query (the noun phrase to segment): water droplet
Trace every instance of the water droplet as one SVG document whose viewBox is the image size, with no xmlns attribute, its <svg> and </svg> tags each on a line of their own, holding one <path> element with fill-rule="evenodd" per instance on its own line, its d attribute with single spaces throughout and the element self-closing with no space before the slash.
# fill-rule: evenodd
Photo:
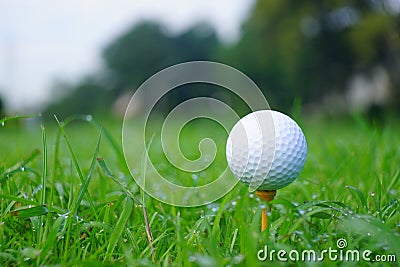
<svg viewBox="0 0 400 267">
<path fill-rule="evenodd" d="M 232 201 L 231 204 L 232 206 L 236 206 L 237 202 L 236 201 Z"/>
<path fill-rule="evenodd" d="M 254 194 L 252 193 L 250 193 L 249 196 L 249 198 L 254 198 Z"/>
<path fill-rule="evenodd" d="M 25 170 L 24 166 L 21 166 L 20 169 L 23 173 Z"/>
<path fill-rule="evenodd" d="M 305 210 L 299 209 L 298 212 L 300 215 L 303 215 L 307 212 Z"/>
<path fill-rule="evenodd" d="M 371 192 L 370 195 L 372 197 L 376 196 L 375 195 L 375 192 Z"/>
<path fill-rule="evenodd" d="M 1 124 L 1 126 L 5 126 L 5 122 L 3 121 Z"/>
<path fill-rule="evenodd" d="M 318 196 L 318 195 L 314 193 L 313 195 L 312 193 L 312 199 L 316 199 Z"/>
<path fill-rule="evenodd" d="M 34 195 L 38 193 L 42 188 L 42 187 L 41 183 L 40 185 L 37 185 L 39 186 L 35 188 L 32 193 Z"/>
<path fill-rule="evenodd" d="M 94 120 L 93 119 L 92 115 L 87 115 L 86 118 L 86 120 L 90 122 L 90 121 Z"/>
<path fill-rule="evenodd" d="M 262 204 L 258 207 L 260 207 L 260 209 L 265 209 L 266 207 L 266 205 Z"/>
<path fill-rule="evenodd" d="M 219 208 L 218 207 L 214 207 L 210 210 L 212 210 L 212 212 L 217 212 Z"/>
</svg>

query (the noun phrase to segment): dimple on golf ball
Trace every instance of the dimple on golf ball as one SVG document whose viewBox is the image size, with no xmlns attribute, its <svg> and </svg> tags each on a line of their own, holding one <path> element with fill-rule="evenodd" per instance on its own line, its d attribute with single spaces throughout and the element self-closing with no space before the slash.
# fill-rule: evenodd
<svg viewBox="0 0 400 267">
<path fill-rule="evenodd" d="M 248 114 L 236 123 L 229 135 L 226 146 L 226 156 L 229 168 L 237 178 L 241 181 L 250 186 L 250 191 L 259 190 L 276 190 L 285 187 L 294 181 L 300 173 L 306 161 L 307 149 L 306 141 L 303 132 L 296 122 L 286 115 L 277 111 L 269 110 L 262 110 Z"/>
</svg>

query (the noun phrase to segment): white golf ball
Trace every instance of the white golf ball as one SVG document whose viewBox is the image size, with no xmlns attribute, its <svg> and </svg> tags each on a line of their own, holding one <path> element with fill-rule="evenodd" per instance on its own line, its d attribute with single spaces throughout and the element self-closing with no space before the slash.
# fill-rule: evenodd
<svg viewBox="0 0 400 267">
<path fill-rule="evenodd" d="M 294 181 L 300 173 L 305 163 L 307 152 L 307 144 L 303 132 L 296 122 L 286 115 L 276 111 L 268 110 L 262 110 L 248 114 L 236 123 L 229 135 L 226 147 L 226 154 L 228 165 L 234 175 L 242 181 L 250 186 L 250 191 L 259 190 L 276 190 L 285 187 Z"/>
</svg>

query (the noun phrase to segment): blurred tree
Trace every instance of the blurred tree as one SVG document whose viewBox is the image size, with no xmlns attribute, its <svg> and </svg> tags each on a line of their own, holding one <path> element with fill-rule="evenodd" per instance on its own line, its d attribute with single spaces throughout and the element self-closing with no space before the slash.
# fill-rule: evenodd
<svg viewBox="0 0 400 267">
<path fill-rule="evenodd" d="M 212 28 L 206 24 L 199 24 L 178 35 L 169 34 L 159 24 L 144 22 L 130 29 L 108 45 L 103 52 L 103 58 L 107 67 L 106 73 L 95 74 L 90 78 L 86 78 L 75 85 L 61 83 L 55 86 L 59 92 L 68 92 L 59 98 L 59 101 L 49 106 L 45 112 L 51 114 L 55 113 L 64 116 L 68 114 L 109 112 L 112 104 L 124 91 L 135 89 L 143 82 L 152 75 L 166 67 L 182 62 L 194 60 L 215 60 L 215 52 L 220 44 L 216 35 Z M 171 100 L 178 100 L 182 95 L 177 94 Z"/>
<path fill-rule="evenodd" d="M 212 59 L 219 44 L 217 37 L 211 27 L 205 24 L 199 24 L 178 35 L 173 35 L 169 34 L 160 25 L 148 22 L 144 22 L 132 28 L 114 41 L 104 50 L 103 57 L 111 72 L 115 84 L 114 89 L 117 94 L 129 88 L 136 88 L 149 77 L 164 68 L 175 64 L 193 60 L 208 60 Z"/>
<path fill-rule="evenodd" d="M 396 1 L 382 0 L 359 0 L 347 1 L 315 0 L 299 1 L 279 0 L 263 1 L 259 0 L 256 4 L 251 15 L 243 26 L 243 36 L 236 46 L 232 47 L 227 54 L 227 59 L 250 75 L 266 92 L 273 105 L 287 108 L 291 106 L 295 98 L 300 98 L 304 101 L 316 101 L 323 95 L 334 91 L 343 92 L 350 77 L 356 72 L 366 71 L 378 65 L 382 65 L 390 74 L 392 82 L 398 89 L 400 85 L 398 72 L 400 63 L 400 25 L 399 20 L 400 8 L 389 4 Z"/>
<path fill-rule="evenodd" d="M 87 77 L 75 85 L 64 83 L 59 83 L 54 86 L 56 92 L 64 92 L 63 96 L 59 97 L 58 101 L 50 104 L 43 113 L 51 117 L 55 114 L 60 118 L 64 118 L 76 114 L 90 114 L 94 113 L 99 114 L 106 114 L 109 112 L 112 101 L 110 98 L 110 91 L 105 89 L 97 80 L 91 77 Z"/>
<path fill-rule="evenodd" d="M 378 66 L 382 67 L 390 78 L 394 103 L 399 105 L 400 89 L 400 13 L 400 5 L 398 0 L 306 0 L 302 1 L 276 0 L 263 1 L 258 0 L 250 16 L 243 26 L 241 39 L 231 46 L 220 43 L 214 31 L 207 24 L 199 24 L 180 34 L 171 34 L 158 24 L 148 22 L 144 22 L 131 28 L 109 44 L 103 51 L 103 59 L 107 68 L 106 73 L 95 74 L 93 79 L 85 79 L 73 86 L 59 86 L 64 90 L 73 93 L 48 109 L 65 113 L 91 112 L 95 110 L 101 110 L 104 105 L 109 105 L 125 91 L 135 89 L 149 77 L 164 68 L 177 63 L 194 60 L 217 60 L 233 66 L 243 71 L 262 88 L 273 107 L 283 110 L 292 108 L 294 102 L 319 102 L 321 98 L 333 93 L 342 94 L 348 89 L 349 80 L 357 73 L 368 77 L 369 73 Z M 199 87 L 194 90 L 183 90 L 170 96 L 167 100 L 174 102 L 192 97 L 194 91 L 207 95 L 212 94 L 211 87 Z"/>
</svg>

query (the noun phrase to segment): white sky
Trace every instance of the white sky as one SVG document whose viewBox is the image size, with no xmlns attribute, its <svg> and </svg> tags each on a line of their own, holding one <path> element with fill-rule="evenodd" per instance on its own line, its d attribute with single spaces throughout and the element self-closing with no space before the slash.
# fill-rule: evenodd
<svg viewBox="0 0 400 267">
<path fill-rule="evenodd" d="M 63 80 L 74 81 L 95 69 L 99 68 L 101 63 L 100 54 L 102 48 L 131 25 L 145 19 L 161 22 L 174 32 L 182 31 L 199 21 L 206 21 L 213 25 L 221 38 L 227 41 L 232 41 L 238 38 L 241 24 L 248 14 L 255 0 L 170 0 L 166 1 L 154 0 L 118 0 L 110 1 L 88 0 L 28 0 L 0 0 L 0 94 L 7 103 L 8 109 L 12 111 L 24 111 L 37 108 L 51 97 L 51 86 L 55 79 L 59 78 Z"/>
</svg>

